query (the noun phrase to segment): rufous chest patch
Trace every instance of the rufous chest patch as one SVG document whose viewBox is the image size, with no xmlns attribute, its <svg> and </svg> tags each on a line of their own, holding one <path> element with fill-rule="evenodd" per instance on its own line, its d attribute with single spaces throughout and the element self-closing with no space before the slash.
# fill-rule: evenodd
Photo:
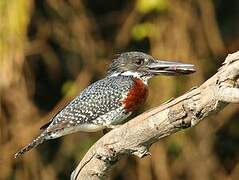
<svg viewBox="0 0 239 180">
<path fill-rule="evenodd" d="M 134 84 L 132 88 L 129 91 L 126 97 L 123 101 L 123 104 L 124 102 L 126 112 L 131 112 L 136 109 L 139 105 L 143 104 L 147 98 L 148 94 L 148 86 L 145 84 L 144 84 L 142 80 L 138 78 L 134 78 Z"/>
</svg>

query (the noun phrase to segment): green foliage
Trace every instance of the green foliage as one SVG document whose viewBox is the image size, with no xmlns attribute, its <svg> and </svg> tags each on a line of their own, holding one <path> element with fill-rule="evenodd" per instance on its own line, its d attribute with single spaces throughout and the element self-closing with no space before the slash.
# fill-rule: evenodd
<svg viewBox="0 0 239 180">
<path fill-rule="evenodd" d="M 150 33 L 151 32 L 152 32 L 153 25 L 150 23 L 143 23 L 139 24 L 136 24 L 133 28 L 131 33 L 133 38 L 133 39 L 138 41 L 143 39 L 147 37 Z"/>
<path fill-rule="evenodd" d="M 76 86 L 74 82 L 69 80 L 70 81 L 66 81 L 63 85 L 61 90 L 63 95 L 65 96 L 69 96 L 70 97 L 75 95 L 76 93 Z"/>
<path fill-rule="evenodd" d="M 140 12 L 145 13 L 152 12 L 150 11 L 155 11 L 160 12 L 166 10 L 168 6 L 168 0 L 138 0 L 137 3 L 137 8 Z"/>
</svg>

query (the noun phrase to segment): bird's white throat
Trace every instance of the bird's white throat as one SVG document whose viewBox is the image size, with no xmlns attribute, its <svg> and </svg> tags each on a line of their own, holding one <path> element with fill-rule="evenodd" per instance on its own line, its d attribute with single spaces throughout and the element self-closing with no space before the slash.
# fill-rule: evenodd
<svg viewBox="0 0 239 180">
<path fill-rule="evenodd" d="M 145 84 L 147 85 L 148 84 L 148 80 L 153 76 L 141 76 L 143 75 L 137 72 L 130 71 L 126 71 L 122 73 L 117 72 L 112 74 L 111 76 L 116 76 L 120 75 L 125 76 L 132 76 L 132 77 L 141 79 L 144 83 Z"/>
</svg>

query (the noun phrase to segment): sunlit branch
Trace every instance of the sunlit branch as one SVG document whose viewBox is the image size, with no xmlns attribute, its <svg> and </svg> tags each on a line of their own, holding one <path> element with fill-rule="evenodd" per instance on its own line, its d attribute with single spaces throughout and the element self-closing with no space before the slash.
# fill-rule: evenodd
<svg viewBox="0 0 239 180">
<path fill-rule="evenodd" d="M 238 80 L 239 74 L 239 51 L 228 56 L 222 66 L 215 75 L 202 84 L 202 85 L 167 103 L 143 113 L 120 127 L 111 131 L 100 139 L 91 147 L 72 174 L 70 178 L 79 180 L 84 179 L 101 179 L 107 175 L 112 167 L 119 159 L 123 155 L 129 155 L 133 154 L 142 157 L 149 155 L 149 147 L 155 142 L 162 138 L 170 135 L 180 130 L 194 126 L 211 114 L 223 109 L 228 103 L 239 103 L 239 97 Z"/>
</svg>

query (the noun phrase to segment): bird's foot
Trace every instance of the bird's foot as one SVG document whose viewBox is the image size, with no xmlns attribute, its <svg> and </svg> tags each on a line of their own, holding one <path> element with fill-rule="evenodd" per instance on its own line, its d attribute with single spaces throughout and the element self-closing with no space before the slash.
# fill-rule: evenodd
<svg viewBox="0 0 239 180">
<path fill-rule="evenodd" d="M 107 125 L 105 129 L 103 129 L 103 134 L 105 135 L 106 134 L 113 129 L 120 127 L 122 125 Z"/>
<path fill-rule="evenodd" d="M 107 128 L 112 129 L 114 129 L 120 127 L 122 125 L 107 125 Z"/>
<path fill-rule="evenodd" d="M 107 128 L 105 129 L 103 129 L 103 133 L 104 135 L 108 133 L 111 129 Z"/>
</svg>

